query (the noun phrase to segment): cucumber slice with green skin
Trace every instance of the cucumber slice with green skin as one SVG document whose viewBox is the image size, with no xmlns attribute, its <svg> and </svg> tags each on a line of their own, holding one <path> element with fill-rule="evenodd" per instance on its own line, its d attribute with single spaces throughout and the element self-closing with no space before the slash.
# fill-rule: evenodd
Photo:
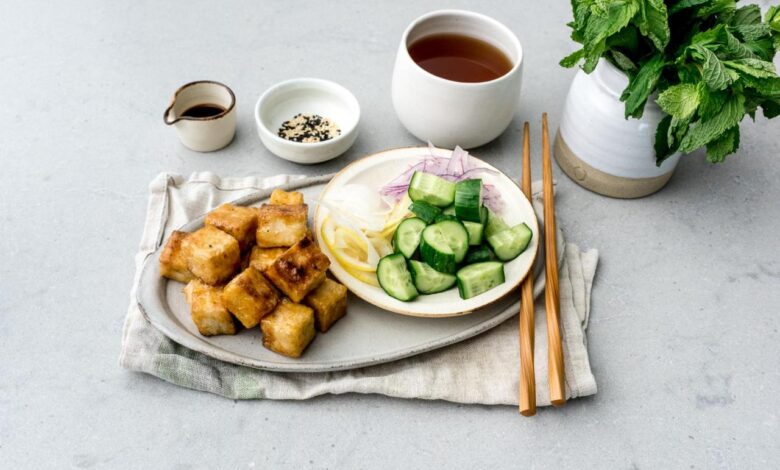
<svg viewBox="0 0 780 470">
<path fill-rule="evenodd" d="M 396 253 L 381 258 L 377 266 L 377 279 L 380 285 L 385 292 L 392 297 L 402 301 L 410 301 L 417 297 L 419 294 L 414 284 L 411 274 L 407 268 L 406 259 L 401 253 Z"/>
<path fill-rule="evenodd" d="M 509 228 L 509 226 L 497 215 L 491 210 L 487 208 L 487 218 L 485 227 L 485 231 L 484 235 L 488 238 L 496 234 Z"/>
<path fill-rule="evenodd" d="M 469 237 L 469 245 L 473 246 L 482 244 L 483 234 L 484 228 L 482 224 L 470 221 L 462 221 L 462 222 L 468 233 Z"/>
<path fill-rule="evenodd" d="M 509 261 L 515 258 L 523 252 L 527 247 L 532 237 L 532 233 L 529 227 L 524 223 L 515 226 L 488 237 L 487 238 L 488 243 L 499 260 L 505 261 Z"/>
<path fill-rule="evenodd" d="M 489 261 L 472 264 L 460 269 L 456 274 L 458 289 L 461 298 L 468 299 L 485 292 L 505 282 L 504 267 L 503 263 L 495 261 Z"/>
<path fill-rule="evenodd" d="M 442 213 L 441 209 L 426 202 L 422 201 L 415 201 L 409 206 L 409 210 L 422 220 L 427 224 L 433 223 Z"/>
<path fill-rule="evenodd" d="M 397 227 L 393 237 L 393 243 L 394 251 L 401 254 L 408 259 L 412 257 L 419 246 L 422 233 L 427 224 L 420 218 L 415 217 L 403 220 Z"/>
<path fill-rule="evenodd" d="M 424 294 L 435 294 L 446 290 L 452 287 L 456 282 L 456 277 L 451 274 L 442 273 L 435 270 L 427 264 L 416 260 L 411 260 L 407 263 L 414 282 L 415 286 L 419 293 Z"/>
<path fill-rule="evenodd" d="M 460 220 L 481 223 L 482 191 L 483 187 L 481 179 L 469 179 L 458 182 L 455 187 L 455 207 L 456 215 Z"/>
<path fill-rule="evenodd" d="M 422 260 L 440 272 L 451 274 L 455 273 L 457 265 L 464 259 L 468 249 L 468 233 L 462 223 L 450 219 L 428 226 L 423 230 L 420 245 L 420 252 Z"/>
<path fill-rule="evenodd" d="M 484 245 L 480 245 L 479 247 L 471 247 L 468 252 L 464 259 L 463 263 L 467 265 L 487 261 L 494 261 L 494 256 L 492 252 L 488 247 Z"/>
<path fill-rule="evenodd" d="M 423 201 L 440 208 L 443 208 L 453 204 L 455 197 L 455 184 L 437 176 L 432 174 L 416 171 L 412 176 L 408 190 L 408 193 L 412 201 Z"/>
<path fill-rule="evenodd" d="M 435 219 L 435 223 L 441 222 L 444 221 L 453 221 L 460 222 L 460 221 L 455 215 L 447 214 L 441 214 Z"/>
<path fill-rule="evenodd" d="M 455 216 L 456 214 L 454 205 L 451 205 L 444 209 L 443 208 L 442 214 L 446 215 L 450 215 Z"/>
</svg>

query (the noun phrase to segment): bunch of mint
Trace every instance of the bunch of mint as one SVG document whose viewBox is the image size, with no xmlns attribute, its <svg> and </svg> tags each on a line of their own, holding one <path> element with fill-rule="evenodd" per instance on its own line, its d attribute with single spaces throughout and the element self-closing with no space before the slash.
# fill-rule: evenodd
<svg viewBox="0 0 780 470">
<path fill-rule="evenodd" d="M 705 145 L 709 162 L 720 162 L 738 149 L 740 137 L 739 124 L 746 114 L 755 119 L 756 108 L 761 107 L 764 116 L 770 119 L 780 114 L 780 81 L 772 61 L 780 45 L 780 6 L 772 6 L 763 17 L 757 4 L 738 8 L 734 0 L 571 0 L 575 20 L 568 24 L 572 29 L 572 39 L 583 46 L 559 63 L 566 68 L 582 62 L 584 72 L 591 73 L 602 56 L 628 75 L 629 84 L 622 94 L 626 117 L 641 117 L 646 101 L 654 92 L 658 92 L 657 103 L 667 115 L 656 130 L 655 151 L 658 164 L 675 152 L 689 153 Z"/>
</svg>

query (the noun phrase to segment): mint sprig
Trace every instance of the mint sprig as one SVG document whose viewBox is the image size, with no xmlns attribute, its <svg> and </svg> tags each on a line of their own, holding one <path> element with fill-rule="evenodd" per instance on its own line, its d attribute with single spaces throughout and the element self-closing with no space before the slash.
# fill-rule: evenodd
<svg viewBox="0 0 780 470">
<path fill-rule="evenodd" d="M 746 114 L 754 120 L 757 109 L 768 119 L 780 115 L 780 79 L 772 61 L 780 46 L 780 6 L 771 6 L 763 17 L 757 4 L 737 8 L 735 0 L 571 0 L 574 19 L 569 25 L 572 30 L 571 38 L 583 46 L 559 62 L 566 68 L 579 64 L 587 74 L 594 70 L 600 58 L 604 57 L 626 74 L 630 81 L 620 98 L 625 104 L 625 118 L 641 118 L 647 100 L 655 92 L 659 93 L 656 102 L 667 115 L 656 129 L 655 149 L 658 164 L 677 151 L 689 153 L 705 146 L 709 162 L 720 162 L 738 149 L 740 138 L 739 124 Z"/>
</svg>

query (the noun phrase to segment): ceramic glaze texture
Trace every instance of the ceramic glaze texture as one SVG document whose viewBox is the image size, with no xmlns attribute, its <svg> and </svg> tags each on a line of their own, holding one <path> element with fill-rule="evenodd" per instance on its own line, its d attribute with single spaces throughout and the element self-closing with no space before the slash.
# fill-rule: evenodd
<svg viewBox="0 0 780 470">
<path fill-rule="evenodd" d="M 640 119 L 624 119 L 624 103 L 620 101 L 620 96 L 628 83 L 628 78 L 610 63 L 602 59 L 592 75 L 579 70 L 571 85 L 564 108 L 559 131 L 562 138 L 577 157 L 592 167 L 605 173 L 619 177 L 636 179 L 653 178 L 671 173 L 679 162 L 680 153 L 673 154 L 659 167 L 656 163 L 653 145 L 656 127 L 664 115 L 651 96 Z"/>
<path fill-rule="evenodd" d="M 456 10 L 443 10 L 429 13 L 415 20 L 404 33 L 398 50 L 392 81 L 392 97 L 395 110 L 401 122 L 410 132 L 423 141 L 429 141 L 438 147 L 452 148 L 458 145 L 464 148 L 472 148 L 491 141 L 503 133 L 511 121 L 518 107 L 521 86 L 523 54 L 521 45 L 515 35 L 504 25 L 486 16 L 472 12 Z M 415 63 L 408 52 L 408 46 L 421 37 L 442 33 L 456 33 L 481 39 L 495 46 L 505 53 L 514 65 L 508 73 L 495 80 L 476 83 L 463 83 L 444 79 L 427 72 Z"/>
</svg>

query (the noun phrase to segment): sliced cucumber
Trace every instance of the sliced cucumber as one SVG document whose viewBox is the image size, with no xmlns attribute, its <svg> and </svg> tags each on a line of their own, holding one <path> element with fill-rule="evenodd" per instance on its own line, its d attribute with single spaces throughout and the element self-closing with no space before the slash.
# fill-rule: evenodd
<svg viewBox="0 0 780 470">
<path fill-rule="evenodd" d="M 452 205 L 442 210 L 442 214 L 446 215 L 450 215 L 455 216 L 456 214 L 454 205 Z"/>
<path fill-rule="evenodd" d="M 505 282 L 503 262 L 489 261 L 469 265 L 459 270 L 456 275 L 457 279 L 458 290 L 461 298 L 468 299 L 485 292 Z"/>
<path fill-rule="evenodd" d="M 460 222 L 458 218 L 454 215 L 448 214 L 443 214 L 442 212 L 442 214 L 438 216 L 435 220 L 435 224 L 436 223 L 443 221 L 453 221 Z"/>
<path fill-rule="evenodd" d="M 407 267 L 405 257 L 399 253 L 395 253 L 381 258 L 377 266 L 377 280 L 384 291 L 389 295 L 401 301 L 408 301 L 412 300 L 418 296 L 418 292 L 414 285 L 412 277 Z"/>
<path fill-rule="evenodd" d="M 469 221 L 481 223 L 482 191 L 483 186 L 481 179 L 469 179 L 458 182 L 455 187 L 455 202 L 454 204 L 457 217 L 463 221 Z"/>
<path fill-rule="evenodd" d="M 409 186 L 408 193 L 412 201 L 423 201 L 438 207 L 443 208 L 453 204 L 455 197 L 455 184 L 435 175 L 416 171 L 413 175 Z"/>
<path fill-rule="evenodd" d="M 433 294 L 444 291 L 452 287 L 456 281 L 456 277 L 451 274 L 442 273 L 435 270 L 427 264 L 416 260 L 409 260 L 408 265 L 415 285 L 420 294 Z"/>
<path fill-rule="evenodd" d="M 462 222 L 468 233 L 469 237 L 469 245 L 479 245 L 482 243 L 483 235 L 483 224 L 466 220 Z"/>
<path fill-rule="evenodd" d="M 415 201 L 409 206 L 409 210 L 422 220 L 427 224 L 433 223 L 442 213 L 441 209 L 426 202 L 422 201 Z"/>
<path fill-rule="evenodd" d="M 395 252 L 401 254 L 408 259 L 412 257 L 419 246 L 422 232 L 426 226 L 426 222 L 419 218 L 414 217 L 403 220 L 397 227 L 393 237 L 393 247 Z"/>
<path fill-rule="evenodd" d="M 485 245 L 481 245 L 477 247 L 471 247 L 468 252 L 463 262 L 465 264 L 473 264 L 475 263 L 494 260 L 494 256 L 491 250 Z"/>
<path fill-rule="evenodd" d="M 509 226 L 497 215 L 491 210 L 487 208 L 487 218 L 485 228 L 485 236 L 488 238 L 496 234 L 509 228 Z"/>
<path fill-rule="evenodd" d="M 529 227 L 524 223 L 512 227 L 504 230 L 496 234 L 490 235 L 487 238 L 488 243 L 499 260 L 508 261 L 514 259 L 526 249 L 532 237 L 532 233 Z"/>
<path fill-rule="evenodd" d="M 462 224 L 458 221 L 447 220 L 428 226 L 423 230 L 420 245 L 421 258 L 436 270 L 444 273 L 453 274 L 456 270 L 456 265 L 463 260 L 468 249 L 468 233 Z"/>
</svg>

